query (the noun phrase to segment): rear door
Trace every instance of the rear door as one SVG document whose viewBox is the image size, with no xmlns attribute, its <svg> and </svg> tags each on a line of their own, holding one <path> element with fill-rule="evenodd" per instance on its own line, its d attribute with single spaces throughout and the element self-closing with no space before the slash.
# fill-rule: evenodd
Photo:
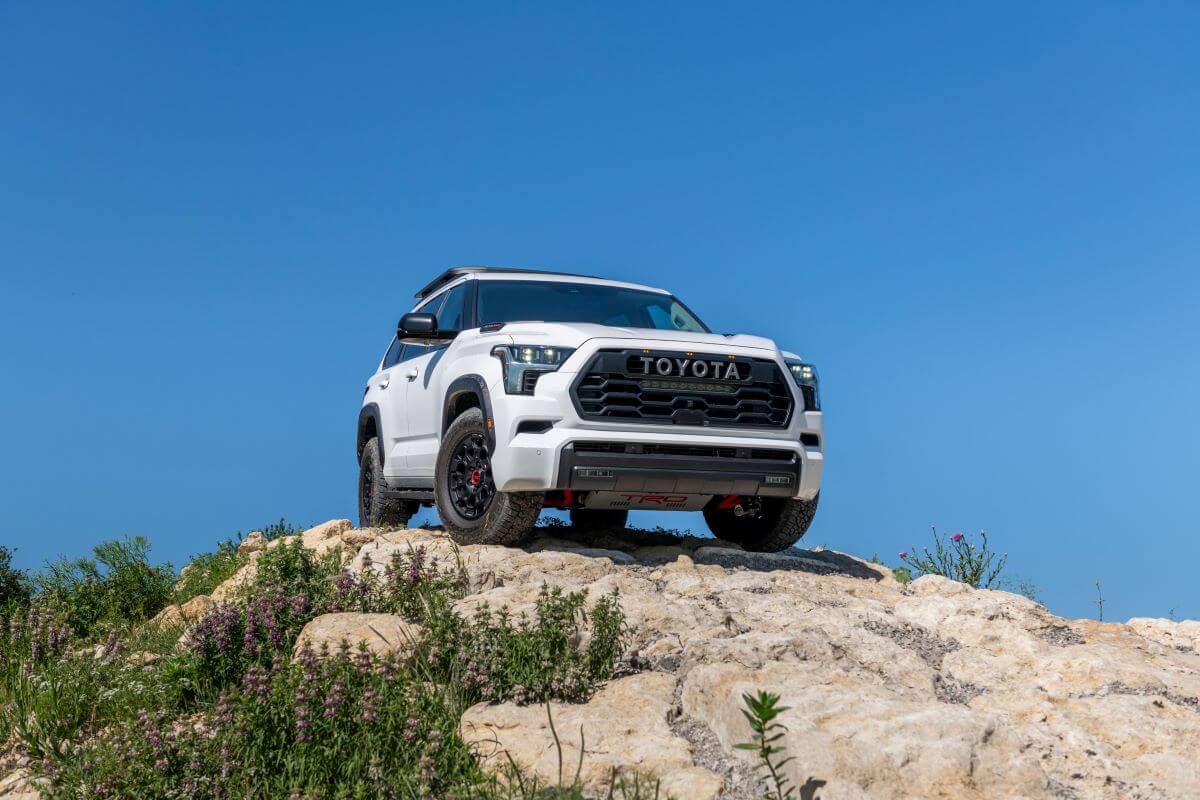
<svg viewBox="0 0 1200 800">
<path fill-rule="evenodd" d="M 378 370 L 368 383 L 366 403 L 375 403 L 379 410 L 380 438 L 379 445 L 385 476 L 396 474 L 403 463 L 403 457 L 397 458 L 394 451 L 397 443 L 404 438 L 408 430 L 408 422 L 404 412 L 406 401 L 403 381 L 399 380 L 399 363 L 403 357 L 404 345 L 394 337 Z"/>
<path fill-rule="evenodd" d="M 438 379 L 445 371 L 444 363 L 448 345 L 430 345 L 425 352 L 407 362 L 404 370 L 408 415 L 407 476 L 433 477 L 440 438 L 445 382 Z M 468 293 L 468 282 L 464 281 L 446 292 L 444 301 L 437 315 L 438 329 L 461 330 L 467 319 L 465 304 Z"/>
</svg>

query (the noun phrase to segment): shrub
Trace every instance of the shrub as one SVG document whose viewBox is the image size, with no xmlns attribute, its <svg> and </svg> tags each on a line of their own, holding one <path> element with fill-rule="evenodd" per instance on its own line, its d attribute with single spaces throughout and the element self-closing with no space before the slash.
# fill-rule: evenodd
<svg viewBox="0 0 1200 800">
<path fill-rule="evenodd" d="M 13 549 L 0 545 L 0 614 L 7 610 L 28 605 L 31 593 L 28 578 L 25 572 L 12 566 Z"/>
<path fill-rule="evenodd" d="M 249 560 L 246 555 L 238 552 L 237 546 L 231 539 L 219 543 L 215 552 L 203 553 L 191 556 L 188 566 L 184 570 L 177 583 L 172 600 L 175 604 L 182 604 L 199 595 L 209 594 L 218 586 L 234 575 Z"/>
<path fill-rule="evenodd" d="M 424 660 L 443 681 L 462 687 L 471 701 L 486 700 L 497 702 L 512 700 L 520 704 L 546 701 L 552 698 L 575 702 L 586 700 L 599 682 L 612 677 L 615 660 L 623 648 L 624 621 L 616 592 L 599 599 L 591 613 L 591 635 L 585 648 L 575 644 L 583 639 L 588 616 L 584 609 L 586 597 L 582 592 L 564 595 L 560 589 L 542 586 L 533 620 L 522 617 L 515 622 L 505 608 L 495 613 L 482 605 L 468 622 L 451 612 L 437 609 L 430 619 L 430 633 Z"/>
<path fill-rule="evenodd" d="M 1007 554 L 999 554 L 990 550 L 986 532 L 981 532 L 979 545 L 973 543 L 968 535 L 956 532 L 945 542 L 933 528 L 934 548 L 922 548 L 921 554 L 904 550 L 898 555 L 904 563 L 921 574 L 931 574 L 943 576 L 969 585 L 975 588 L 991 588 L 1000 582 L 1000 575 L 1007 561 Z"/>
<path fill-rule="evenodd" d="M 175 581 L 174 572 L 170 565 L 153 566 L 148 563 L 150 544 L 143 536 L 105 542 L 95 547 L 92 558 L 62 559 L 48 564 L 45 571 L 38 576 L 35 583 L 39 596 L 50 606 L 62 612 L 74 632 L 81 637 L 90 637 L 103 630 L 145 622 L 170 601 Z"/>
</svg>

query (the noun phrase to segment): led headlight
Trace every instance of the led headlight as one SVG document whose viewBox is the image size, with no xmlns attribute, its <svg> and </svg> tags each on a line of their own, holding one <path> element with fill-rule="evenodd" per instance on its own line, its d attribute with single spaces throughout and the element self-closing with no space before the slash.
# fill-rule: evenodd
<svg viewBox="0 0 1200 800">
<path fill-rule="evenodd" d="M 574 352 L 574 348 L 534 345 L 507 345 L 494 347 L 492 354 L 501 360 L 506 392 L 510 394 L 533 394 L 538 376 L 544 373 L 554 371 Z"/>
<path fill-rule="evenodd" d="M 806 410 L 820 411 L 820 404 L 819 378 L 816 369 L 810 364 L 797 361 L 787 360 L 787 365 L 803 396 Z"/>
</svg>

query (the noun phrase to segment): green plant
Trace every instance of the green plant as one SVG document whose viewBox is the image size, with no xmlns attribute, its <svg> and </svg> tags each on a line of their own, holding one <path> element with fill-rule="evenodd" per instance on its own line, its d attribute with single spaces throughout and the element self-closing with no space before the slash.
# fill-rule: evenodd
<svg viewBox="0 0 1200 800">
<path fill-rule="evenodd" d="M 0 614 L 9 609 L 27 606 L 31 595 L 31 591 L 27 574 L 23 571 L 12 566 L 13 549 L 0 545 Z"/>
<path fill-rule="evenodd" d="M 923 574 L 935 574 L 968 584 L 975 588 L 992 588 L 999 583 L 1001 573 L 1007 561 L 1007 554 L 998 554 L 990 549 L 986 532 L 980 532 L 978 545 L 967 535 L 957 532 L 944 541 L 934 528 L 933 533 L 933 550 L 922 548 L 921 554 L 904 550 L 898 555 L 904 563 Z"/>
<path fill-rule="evenodd" d="M 298 526 L 281 517 L 279 521 L 262 527 L 260 530 L 268 541 L 297 534 L 304 530 L 304 526 Z"/>
<path fill-rule="evenodd" d="M 485 605 L 478 608 L 472 618 L 464 621 L 446 605 L 434 604 L 426 621 L 431 635 L 423 646 L 423 660 L 438 680 L 460 686 L 470 701 L 485 700 L 496 702 L 539 703 L 551 698 L 575 702 L 587 700 L 598 683 L 612 676 L 615 658 L 623 650 L 624 620 L 616 592 L 602 597 L 590 612 L 591 634 L 586 647 L 580 648 L 576 643 L 584 639 L 589 620 L 584 593 L 565 594 L 559 589 L 542 586 L 533 618 L 522 616 L 514 620 L 506 608 L 494 612 Z"/>
<path fill-rule="evenodd" d="M 93 548 L 93 558 L 61 559 L 47 564 L 46 569 L 34 581 L 40 600 L 64 615 L 68 623 L 78 636 L 86 638 L 106 630 L 144 622 L 164 607 L 170 600 L 175 582 L 174 572 L 170 564 L 152 566 L 148 560 L 150 545 L 144 537 L 139 536 L 105 542 Z"/>
<path fill-rule="evenodd" d="M 781 760 L 775 759 L 784 749 L 776 745 L 786 734 L 786 727 L 774 720 L 789 707 L 779 707 L 780 696 L 760 690 L 756 695 L 742 694 L 745 707 L 742 711 L 750 726 L 752 734 L 750 742 L 735 744 L 736 748 L 756 752 L 759 761 L 758 768 L 770 778 L 772 790 L 764 793 L 765 800 L 783 800 L 794 796 L 794 789 L 790 788 L 788 779 L 782 773 L 782 768 L 793 759 L 789 757 Z"/>
<path fill-rule="evenodd" d="M 912 577 L 910 569 L 906 567 L 895 567 L 892 571 L 895 579 L 902 584 L 907 584 L 912 581 Z"/>
<path fill-rule="evenodd" d="M 236 544 L 231 539 L 219 543 L 215 551 L 193 555 L 181 573 L 174 590 L 172 602 L 176 604 L 182 604 L 199 595 L 211 593 L 215 588 L 235 574 L 248 560 L 248 556 L 239 552 Z"/>
</svg>

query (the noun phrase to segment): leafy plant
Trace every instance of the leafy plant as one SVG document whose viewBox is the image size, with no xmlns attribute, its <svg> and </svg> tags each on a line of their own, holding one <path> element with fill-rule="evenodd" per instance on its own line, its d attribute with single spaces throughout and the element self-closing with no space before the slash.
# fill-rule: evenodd
<svg viewBox="0 0 1200 800">
<path fill-rule="evenodd" d="M 742 698 L 746 707 L 742 711 L 750 726 L 752 734 L 750 742 L 735 744 L 736 748 L 756 752 L 759 761 L 758 768 L 769 777 L 772 789 L 764 793 L 765 800 L 785 800 L 794 796 L 794 789 L 789 786 L 789 781 L 782 773 L 782 768 L 793 759 L 789 757 L 778 761 L 776 757 L 785 750 L 775 744 L 786 735 L 786 726 L 774 720 L 783 712 L 790 709 L 778 705 L 780 696 L 760 690 L 756 695 L 744 694 Z"/>
<path fill-rule="evenodd" d="M 933 533 L 933 550 L 922 548 L 920 555 L 915 551 L 903 551 L 898 555 L 904 563 L 923 574 L 935 574 L 968 584 L 975 588 L 991 588 L 999 584 L 1001 573 L 1007 561 L 1007 554 L 999 554 L 990 549 L 986 532 L 980 532 L 978 545 L 967 535 L 957 532 L 944 541 L 934 528 Z"/>
<path fill-rule="evenodd" d="M 42 602 L 64 614 L 68 623 L 78 636 L 89 637 L 108 629 L 144 622 L 164 607 L 170 601 L 176 577 L 170 564 L 152 566 L 148 560 L 150 545 L 144 537 L 138 536 L 104 542 L 94 548 L 92 558 L 62 559 L 47 564 L 45 571 L 36 577 L 35 586 Z"/>
<path fill-rule="evenodd" d="M 13 549 L 0 545 L 0 614 L 7 609 L 28 605 L 30 599 L 31 591 L 27 574 L 23 571 L 12 566 Z"/>
<path fill-rule="evenodd" d="M 218 544 L 216 551 L 193 555 L 181 574 L 175 587 L 172 602 L 176 604 L 182 604 L 195 597 L 204 594 L 209 594 L 218 586 L 234 575 L 248 560 L 248 556 L 239 552 L 236 544 L 231 540 L 226 540 Z"/>
</svg>

